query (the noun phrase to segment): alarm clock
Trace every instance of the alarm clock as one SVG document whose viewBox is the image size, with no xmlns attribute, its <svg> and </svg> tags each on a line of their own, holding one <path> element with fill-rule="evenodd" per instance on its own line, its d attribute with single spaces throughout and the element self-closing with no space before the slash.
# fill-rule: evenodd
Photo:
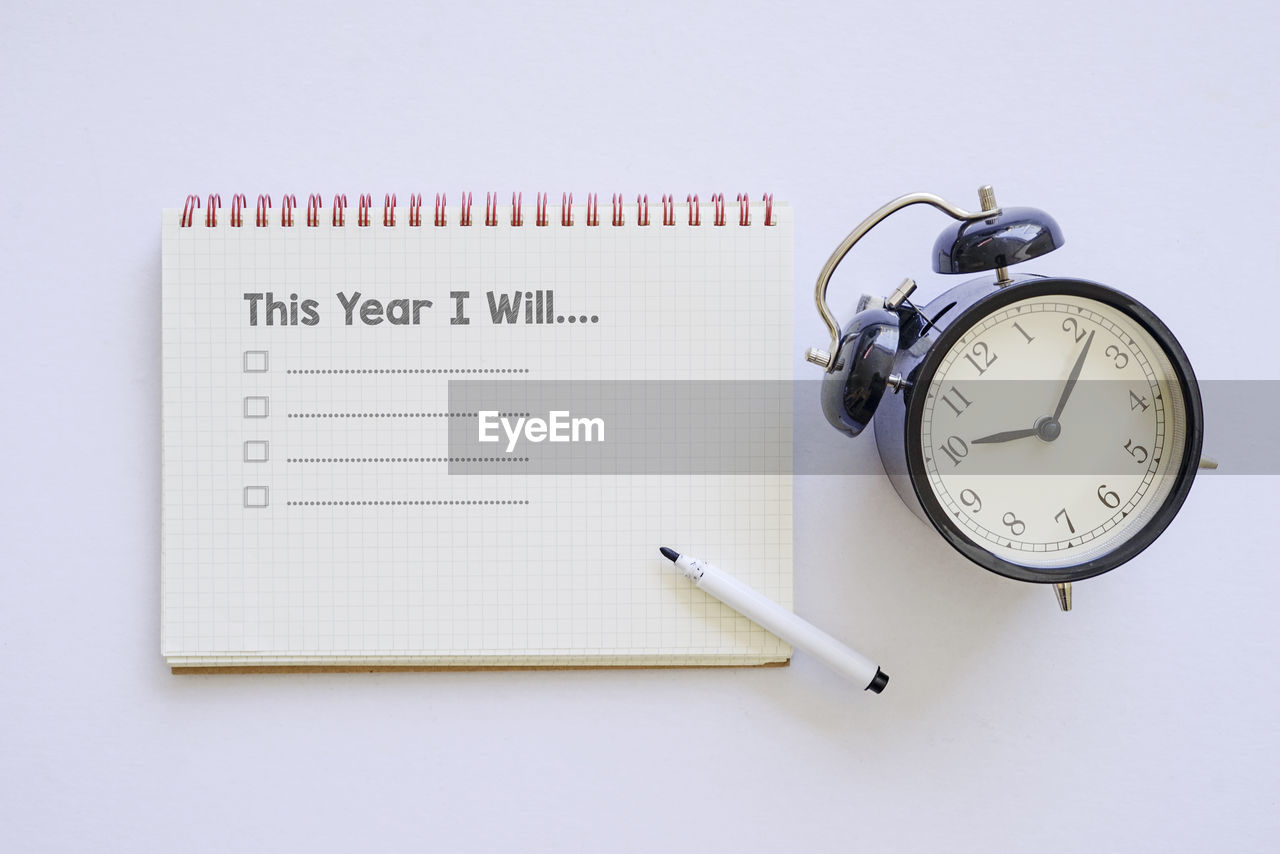
<svg viewBox="0 0 1280 854">
<path fill-rule="evenodd" d="M 914 193 L 895 199 L 870 215 L 842 241 L 820 271 L 815 290 L 816 307 L 831 335 L 830 349 L 808 349 L 806 360 L 825 369 L 820 401 L 828 422 L 844 434 L 857 437 L 873 420 L 879 456 L 901 499 L 960 553 L 986 570 L 1020 581 L 1053 585 L 1062 611 L 1071 609 L 1073 583 L 1111 570 L 1137 556 L 1165 530 L 1184 503 L 1202 461 L 1203 409 L 1196 378 L 1185 352 L 1167 326 L 1138 300 L 1107 285 L 1079 278 L 1010 272 L 1008 268 L 1051 252 L 1064 243 L 1060 225 L 1044 211 L 1027 207 L 998 208 L 990 185 L 979 189 L 980 211 L 965 211 L 932 194 Z M 932 206 L 955 220 L 934 243 L 933 270 L 947 275 L 978 274 L 922 305 L 912 300 L 917 285 L 908 278 L 886 298 L 863 297 L 853 318 L 841 330 L 826 302 L 828 283 L 838 264 L 865 234 L 895 212 L 917 203 Z"/>
</svg>

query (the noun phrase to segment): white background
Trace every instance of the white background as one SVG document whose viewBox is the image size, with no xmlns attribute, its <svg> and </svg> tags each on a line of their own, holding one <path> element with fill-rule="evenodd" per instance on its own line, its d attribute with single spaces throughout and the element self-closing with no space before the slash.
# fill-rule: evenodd
<svg viewBox="0 0 1280 854">
<path fill-rule="evenodd" d="M 1277 378 L 1274 310 L 1277 262 L 1277 13 L 1273 4 L 1089 4 L 729 4 L 647 10 L 635 5 L 416 5 L 12 4 L 0 12 L 0 269 L 3 288 L 3 488 L 0 503 L 0 846 L 8 850 L 526 850 L 1265 851 L 1280 843 L 1275 477 L 1203 476 L 1175 524 L 1149 551 L 1116 572 L 1076 586 L 1076 611 L 1060 615 L 1048 590 L 1004 581 L 966 563 L 909 514 L 882 477 L 805 477 L 796 484 L 796 608 L 879 659 L 894 679 L 881 697 L 862 694 L 803 655 L 781 670 L 172 677 L 159 658 L 159 212 L 192 192 L 257 193 L 511 192 L 773 192 L 796 206 L 797 350 L 826 341 L 806 293 L 826 254 L 865 213 L 904 191 L 931 190 L 969 206 L 979 183 L 993 183 L 1002 202 L 1047 208 L 1067 232 L 1066 248 L 1028 267 L 1100 280 L 1137 294 L 1177 332 L 1203 379 Z M 907 273 L 937 294 L 927 252 L 944 219 L 918 208 L 867 240 L 837 277 L 835 303 L 842 317 L 861 289 L 885 292 Z M 1222 446 L 1224 471 L 1249 468 Z M 870 436 L 842 450 L 874 455 Z"/>
</svg>

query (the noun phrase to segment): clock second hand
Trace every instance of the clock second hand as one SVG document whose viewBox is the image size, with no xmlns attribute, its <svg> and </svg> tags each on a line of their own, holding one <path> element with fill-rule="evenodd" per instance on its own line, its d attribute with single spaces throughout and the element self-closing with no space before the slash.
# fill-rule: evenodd
<svg viewBox="0 0 1280 854">
<path fill-rule="evenodd" d="M 1048 441 L 1056 440 L 1060 430 L 1059 419 L 1077 382 L 1096 331 L 1091 331 L 1067 379 L 1053 415 L 1047 418 L 1038 419 L 1036 427 L 1000 432 L 972 440 L 971 444 L 1001 443 L 1039 435 Z"/>
</svg>

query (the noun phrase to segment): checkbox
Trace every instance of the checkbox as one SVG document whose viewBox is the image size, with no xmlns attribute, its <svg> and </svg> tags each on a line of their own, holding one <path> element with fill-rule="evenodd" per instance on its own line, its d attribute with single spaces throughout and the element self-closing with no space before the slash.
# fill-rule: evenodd
<svg viewBox="0 0 1280 854">
<path fill-rule="evenodd" d="M 268 417 L 269 411 L 269 399 L 264 396 L 249 396 L 244 398 L 244 418 L 264 418 Z"/>
<path fill-rule="evenodd" d="M 243 506 L 247 509 L 253 509 L 266 508 L 269 504 L 269 488 L 266 486 L 245 486 L 243 493 Z"/>
<path fill-rule="evenodd" d="M 265 440 L 251 440 L 243 442 L 243 461 L 252 463 L 267 462 L 269 458 L 269 442 Z"/>
<path fill-rule="evenodd" d="M 243 355 L 243 371 L 246 373 L 264 373 L 268 371 L 269 367 L 269 355 L 267 351 L 254 351 L 245 351 Z"/>
</svg>

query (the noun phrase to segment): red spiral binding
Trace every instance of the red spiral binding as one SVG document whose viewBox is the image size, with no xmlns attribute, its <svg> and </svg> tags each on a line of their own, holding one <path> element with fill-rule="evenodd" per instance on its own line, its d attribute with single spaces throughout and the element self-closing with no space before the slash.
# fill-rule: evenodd
<svg viewBox="0 0 1280 854">
<path fill-rule="evenodd" d="M 180 227 L 188 228 L 192 226 L 195 210 L 201 207 L 201 203 L 198 195 L 188 195 L 186 201 L 180 221 Z"/>
<path fill-rule="evenodd" d="M 219 194 L 209 194 L 204 206 L 199 195 L 187 195 L 180 219 L 180 227 L 191 228 L 197 211 L 204 207 L 206 228 L 216 227 L 222 202 Z M 257 197 L 255 223 L 257 227 L 269 226 L 272 204 L 271 195 L 262 194 Z M 306 219 L 308 227 L 318 227 L 323 203 L 321 194 L 308 194 Z M 242 227 L 247 200 L 243 194 L 233 194 L 229 219 L 231 227 Z M 535 226 L 549 226 L 549 194 L 541 192 L 536 195 Z M 297 201 L 293 194 L 282 196 L 281 227 L 293 227 Z M 498 193 L 486 193 L 484 224 L 488 226 L 498 226 Z M 393 192 L 384 196 L 383 225 L 389 228 L 396 225 L 397 196 Z M 746 192 L 736 195 L 739 226 L 748 227 L 751 223 L 750 197 Z M 725 195 L 717 192 L 711 197 L 714 208 L 713 224 L 718 227 L 727 225 Z M 622 194 L 614 193 L 612 197 L 611 225 L 625 226 L 625 200 Z M 372 194 L 360 194 L 357 226 L 366 227 L 371 224 Z M 409 226 L 422 226 L 422 194 L 416 193 L 409 196 Z M 345 227 L 346 194 L 336 194 L 333 199 L 332 226 Z M 650 226 L 648 195 L 642 193 L 636 197 L 636 226 Z M 662 226 L 674 226 L 676 217 L 674 195 L 662 194 Z M 600 226 L 598 194 L 588 193 L 586 208 L 586 226 Z M 434 226 L 447 226 L 447 196 L 440 192 L 435 197 Z M 560 225 L 568 227 L 574 224 L 572 193 L 562 193 Z M 701 211 L 698 194 L 688 194 L 688 226 L 701 226 Z M 458 225 L 472 226 L 473 195 L 463 192 Z M 511 227 L 523 227 L 522 193 L 512 192 Z M 763 194 L 763 226 L 776 226 L 773 194 Z"/>
</svg>

